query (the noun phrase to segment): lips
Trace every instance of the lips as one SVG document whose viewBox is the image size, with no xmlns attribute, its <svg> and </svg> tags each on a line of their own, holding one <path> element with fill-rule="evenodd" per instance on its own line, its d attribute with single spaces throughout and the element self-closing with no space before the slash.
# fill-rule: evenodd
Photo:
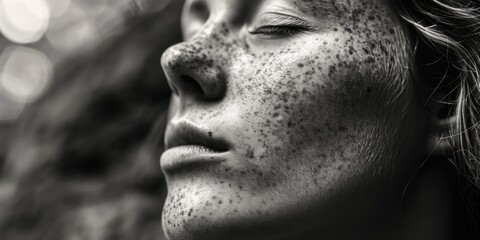
<svg viewBox="0 0 480 240">
<path fill-rule="evenodd" d="M 203 130 L 189 123 L 184 122 L 171 127 L 171 131 L 167 131 L 165 139 L 165 143 L 166 149 L 174 148 L 178 146 L 195 145 L 202 146 L 217 152 L 224 152 L 229 150 L 229 144 L 225 140 L 215 136 L 213 131 Z"/>
<path fill-rule="evenodd" d="M 166 132 L 165 141 L 165 146 L 167 150 L 162 154 L 161 161 L 162 169 L 167 172 L 188 166 L 199 165 L 203 165 L 222 162 L 226 160 L 225 157 L 231 147 L 228 142 L 220 136 L 217 136 L 213 130 L 203 129 L 187 122 L 182 122 L 177 124 L 171 124 Z"/>
</svg>

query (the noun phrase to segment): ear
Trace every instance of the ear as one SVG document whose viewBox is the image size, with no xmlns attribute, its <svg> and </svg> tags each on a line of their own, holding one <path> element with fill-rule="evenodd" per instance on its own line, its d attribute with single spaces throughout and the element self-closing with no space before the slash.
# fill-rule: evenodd
<svg viewBox="0 0 480 240">
<path fill-rule="evenodd" d="M 451 130 L 455 124 L 456 120 L 452 103 L 445 100 L 447 96 L 445 93 L 437 92 L 431 96 L 431 97 L 425 105 L 427 109 L 430 129 L 428 129 L 428 141 L 426 150 L 426 154 L 430 156 L 444 156 L 448 155 L 452 152 L 451 141 Z"/>
</svg>

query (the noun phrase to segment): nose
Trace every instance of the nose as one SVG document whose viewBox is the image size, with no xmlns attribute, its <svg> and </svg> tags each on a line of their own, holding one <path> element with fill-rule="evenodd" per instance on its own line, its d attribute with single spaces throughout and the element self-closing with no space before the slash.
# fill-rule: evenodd
<svg viewBox="0 0 480 240">
<path fill-rule="evenodd" d="M 226 73 L 222 67 L 219 54 L 214 53 L 214 47 L 210 46 L 206 46 L 208 39 L 201 41 L 193 41 L 181 43 L 173 46 L 168 49 L 163 53 L 161 62 L 170 87 L 173 92 L 181 98 L 190 97 L 194 97 L 199 100 L 208 101 L 214 101 L 222 99 L 225 95 L 226 89 Z"/>
</svg>

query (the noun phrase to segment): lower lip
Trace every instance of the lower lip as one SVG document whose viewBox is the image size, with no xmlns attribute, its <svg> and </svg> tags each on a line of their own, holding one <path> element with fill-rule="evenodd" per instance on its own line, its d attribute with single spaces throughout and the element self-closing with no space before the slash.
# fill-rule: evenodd
<svg viewBox="0 0 480 240">
<path fill-rule="evenodd" d="M 225 161 L 225 155 L 229 152 L 220 152 L 203 146 L 193 145 L 187 145 L 183 146 L 180 146 L 168 149 L 162 154 L 160 162 L 163 170 L 167 172 L 177 169 L 181 169 L 187 167 L 191 167 L 192 165 L 196 165 L 217 164 Z"/>
</svg>

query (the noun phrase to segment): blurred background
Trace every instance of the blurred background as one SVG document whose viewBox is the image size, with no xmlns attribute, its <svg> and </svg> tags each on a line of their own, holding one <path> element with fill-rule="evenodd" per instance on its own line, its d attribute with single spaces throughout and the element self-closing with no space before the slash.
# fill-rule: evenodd
<svg viewBox="0 0 480 240">
<path fill-rule="evenodd" d="M 163 148 L 163 131 L 170 92 L 160 67 L 160 56 L 167 47 L 181 40 L 179 17 L 183 2 L 179 0 L 0 0 L 0 239 L 54 239 L 164 239 L 161 227 L 161 211 L 166 190 L 158 161 Z"/>
</svg>

